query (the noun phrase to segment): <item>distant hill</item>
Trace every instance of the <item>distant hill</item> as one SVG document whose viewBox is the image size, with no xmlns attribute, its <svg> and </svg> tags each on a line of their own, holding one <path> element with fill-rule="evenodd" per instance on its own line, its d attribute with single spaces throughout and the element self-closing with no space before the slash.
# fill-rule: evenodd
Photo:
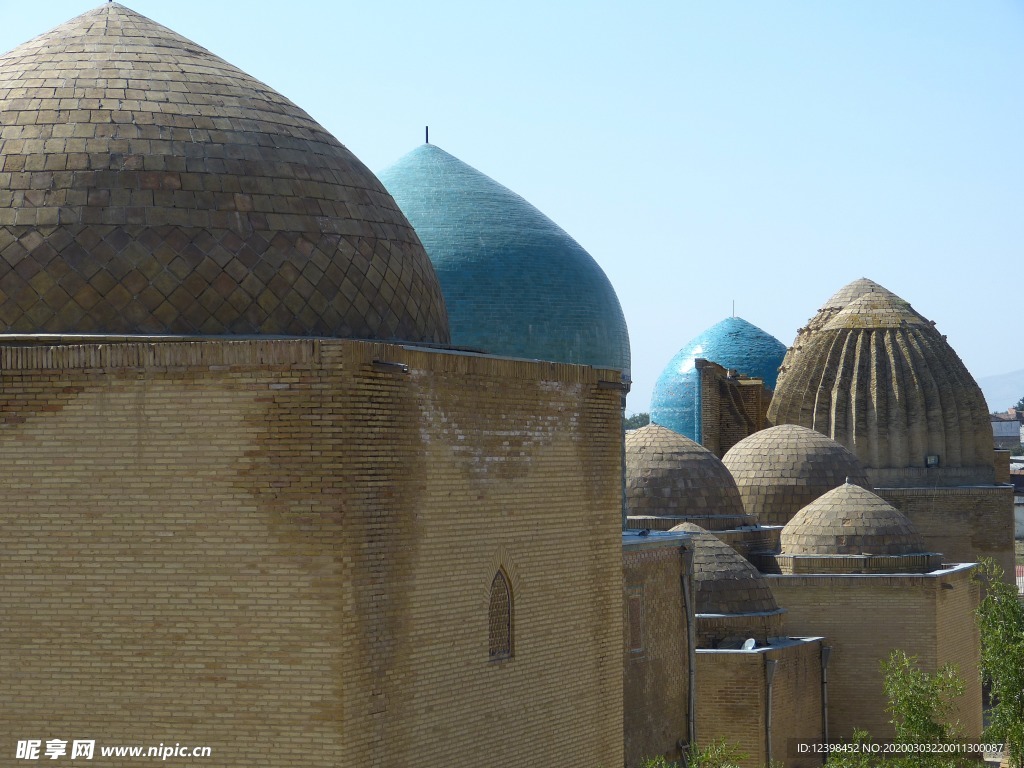
<svg viewBox="0 0 1024 768">
<path fill-rule="evenodd" d="M 1003 412 L 1007 409 L 1014 406 L 1024 395 L 1024 369 L 1008 373 L 977 378 L 977 382 L 982 390 L 989 408 L 990 412 Z"/>
</svg>

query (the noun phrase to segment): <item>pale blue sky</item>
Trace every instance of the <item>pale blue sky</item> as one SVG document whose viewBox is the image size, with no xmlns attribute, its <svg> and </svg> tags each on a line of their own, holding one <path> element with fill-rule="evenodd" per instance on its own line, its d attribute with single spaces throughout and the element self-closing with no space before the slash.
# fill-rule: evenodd
<svg viewBox="0 0 1024 768">
<path fill-rule="evenodd" d="M 630 327 L 634 384 L 627 411 L 646 411 L 654 382 L 666 362 L 691 338 L 730 313 L 733 299 L 738 314 L 788 344 L 821 303 L 843 284 L 864 275 L 895 291 L 936 322 L 976 377 L 1022 368 L 1011 326 L 1021 321 L 1015 277 L 1020 270 L 1024 203 L 1024 1 L 891 0 L 610 3 L 552 2 L 267 2 L 134 0 L 125 4 L 192 39 L 275 88 L 307 110 L 372 169 L 378 171 L 423 141 L 423 125 L 430 124 L 432 141 L 525 197 L 575 237 L 600 263 L 616 288 Z M 86 0 L 0 1 L 0 50 L 9 49 L 94 6 Z"/>
</svg>

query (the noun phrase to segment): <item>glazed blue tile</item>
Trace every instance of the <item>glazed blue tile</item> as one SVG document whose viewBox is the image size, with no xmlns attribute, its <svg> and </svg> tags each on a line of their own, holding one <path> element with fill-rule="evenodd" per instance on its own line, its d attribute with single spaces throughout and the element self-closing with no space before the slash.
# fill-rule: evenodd
<svg viewBox="0 0 1024 768">
<path fill-rule="evenodd" d="M 413 225 L 435 267 L 447 306 L 453 344 L 499 355 L 609 367 L 629 372 L 630 351 L 627 327 L 617 296 L 602 269 L 569 235 L 523 198 L 436 146 L 425 143 L 377 175 Z"/>
<path fill-rule="evenodd" d="M 744 375 L 762 378 L 766 387 L 774 391 L 779 368 L 786 353 L 785 345 L 756 326 L 738 317 L 729 317 L 708 329 L 692 340 L 675 355 L 663 371 L 655 385 L 651 403 L 651 422 L 668 428 L 697 442 L 701 442 L 702 432 L 699 380 L 694 361 L 699 358 L 706 359 Z"/>
</svg>

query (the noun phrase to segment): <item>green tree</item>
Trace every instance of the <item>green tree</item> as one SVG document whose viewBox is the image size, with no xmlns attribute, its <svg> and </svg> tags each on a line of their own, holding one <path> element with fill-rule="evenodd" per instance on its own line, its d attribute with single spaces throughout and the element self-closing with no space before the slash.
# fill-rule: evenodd
<svg viewBox="0 0 1024 768">
<path fill-rule="evenodd" d="M 1023 397 L 1013 406 L 1016 410 L 1020 411 L 1024 411 L 1024 397 Z"/>
<path fill-rule="evenodd" d="M 983 680 L 990 685 L 992 704 L 990 711 L 990 724 L 985 737 L 986 742 L 1002 743 L 1009 754 L 1011 767 L 1021 768 L 1024 763 L 1024 607 L 1019 600 L 1016 587 L 1004 581 L 1002 568 L 991 559 L 984 559 L 978 570 L 978 578 L 984 584 L 985 596 L 976 612 L 981 636 L 981 663 Z"/>
<path fill-rule="evenodd" d="M 695 745 L 691 745 L 687 754 L 686 764 L 691 768 L 739 768 L 739 764 L 748 756 L 735 746 L 723 739 L 712 742 L 705 747 L 699 748 Z M 646 759 L 641 763 L 641 768 L 680 768 L 682 762 L 670 760 L 662 756 Z"/>
<path fill-rule="evenodd" d="M 649 413 L 644 412 L 642 413 L 637 413 L 625 418 L 624 423 L 625 430 L 637 429 L 650 423 L 650 418 Z"/>
<path fill-rule="evenodd" d="M 896 733 L 895 743 L 910 746 L 920 744 L 950 744 L 958 741 L 959 733 L 947 722 L 953 710 L 956 697 L 962 694 L 964 687 L 953 666 L 948 664 L 933 674 L 918 669 L 916 657 L 909 657 L 902 651 L 896 650 L 881 664 L 885 676 L 884 689 L 888 702 L 887 710 Z M 879 765 L 888 768 L 954 768 L 969 764 L 968 756 L 951 753 L 896 752 L 888 754 L 862 751 L 835 752 L 831 754 L 826 763 L 829 768 L 874 768 Z M 865 731 L 856 731 L 852 744 L 868 744 L 872 742 Z"/>
</svg>

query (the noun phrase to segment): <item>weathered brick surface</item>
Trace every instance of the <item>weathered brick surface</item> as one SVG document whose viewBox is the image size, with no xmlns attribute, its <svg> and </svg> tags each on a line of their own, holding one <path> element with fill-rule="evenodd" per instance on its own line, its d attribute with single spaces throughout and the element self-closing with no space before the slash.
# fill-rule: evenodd
<svg viewBox="0 0 1024 768">
<path fill-rule="evenodd" d="M 917 657 L 921 668 L 932 672 L 948 661 L 956 663 L 967 687 L 958 717 L 968 740 L 980 736 L 981 721 L 978 636 L 972 629 L 973 609 L 978 603 L 978 589 L 970 580 L 970 567 L 924 575 L 853 576 L 823 575 L 765 576 L 780 604 L 786 606 L 785 628 L 788 635 L 823 635 L 833 650 L 829 667 L 829 728 L 831 738 L 849 737 L 855 728 L 865 729 L 876 739 L 892 738 L 893 730 L 888 721 L 880 663 L 896 648 Z"/>
<path fill-rule="evenodd" d="M 678 757 L 677 743 L 688 742 L 689 668 L 686 609 L 682 586 L 686 568 L 684 558 L 692 556 L 677 542 L 654 549 L 625 550 L 623 555 L 624 621 L 624 694 L 623 698 L 625 759 L 630 768 L 640 765 L 644 758 L 660 755 Z M 630 625 L 630 599 L 634 600 L 634 612 L 632 633 Z M 640 610 L 638 622 L 635 613 Z M 634 636 L 639 629 L 640 638 Z"/>
<path fill-rule="evenodd" d="M 1013 540 L 1014 536 L 1013 491 L 1012 486 L 973 486 L 957 488 L 878 488 L 875 492 L 908 517 L 925 540 L 928 550 L 943 553 L 946 562 L 975 562 L 987 557 L 995 559 L 1007 574 L 1013 574 L 1014 560 Z"/>
<path fill-rule="evenodd" d="M 607 766 L 622 765 L 621 548 L 618 528 L 621 454 L 618 392 L 598 389 L 593 369 L 453 355 L 360 341 L 209 342 L 0 348 L 0 458 L 5 466 L 0 545 L 0 687 L 4 692 L 0 754 L 13 755 L 16 738 L 94 738 L 103 743 L 210 745 L 218 767 L 425 765 Z M 511 578 L 514 607 L 514 658 L 498 663 L 487 660 L 488 587 L 498 566 Z M 374 368 L 373 360 L 401 361 L 410 373 Z"/>
<path fill-rule="evenodd" d="M 767 764 L 767 734 L 768 710 L 766 661 L 778 662 L 771 687 L 771 743 L 772 759 L 790 768 L 803 768 L 820 764 L 820 760 L 789 753 L 793 740 L 816 741 L 822 739 L 821 684 L 821 640 L 812 640 L 754 652 L 698 650 L 697 739 L 702 746 L 723 738 L 747 756 L 741 763 L 746 768 L 761 768 Z"/>
</svg>

